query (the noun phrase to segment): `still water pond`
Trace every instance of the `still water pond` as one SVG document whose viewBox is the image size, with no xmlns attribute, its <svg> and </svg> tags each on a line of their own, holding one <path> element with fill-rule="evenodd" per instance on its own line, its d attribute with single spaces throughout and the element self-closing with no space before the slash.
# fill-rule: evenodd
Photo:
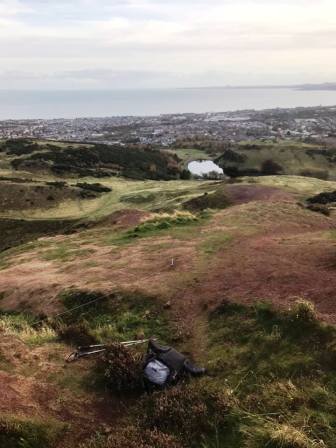
<svg viewBox="0 0 336 448">
<path fill-rule="evenodd" d="M 205 174 L 209 174 L 211 172 L 215 172 L 221 174 L 223 174 L 223 169 L 221 168 L 216 164 L 212 161 L 206 160 L 202 161 L 193 161 L 188 164 L 188 168 L 189 170 L 192 174 L 201 176 Z"/>
</svg>

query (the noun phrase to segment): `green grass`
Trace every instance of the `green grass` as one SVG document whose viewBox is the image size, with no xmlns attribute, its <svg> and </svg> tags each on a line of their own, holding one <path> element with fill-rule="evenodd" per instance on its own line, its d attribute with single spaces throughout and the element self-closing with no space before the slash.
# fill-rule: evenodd
<svg viewBox="0 0 336 448">
<path fill-rule="evenodd" d="M 178 386 L 139 400 L 129 410 L 127 424 L 135 431 L 139 431 L 139 441 L 145 432 L 155 428 L 161 434 L 155 446 L 166 448 L 164 441 L 167 437 L 186 443 L 189 447 L 216 448 L 314 448 L 333 447 L 336 443 L 336 417 L 334 412 L 336 404 L 336 329 L 317 321 L 313 305 L 304 301 L 298 301 L 290 310 L 278 311 L 265 302 L 251 307 L 225 302 L 209 315 L 208 330 L 209 341 L 206 356 L 210 376 L 183 383 Z M 123 426 L 119 426 L 115 434 L 111 435 L 113 441 L 118 439 Z"/>
<path fill-rule="evenodd" d="M 148 219 L 132 229 L 125 231 L 104 232 L 102 238 L 100 238 L 103 245 L 118 246 L 122 246 L 132 244 L 136 239 L 160 236 L 171 236 L 169 237 L 180 239 L 192 237 L 202 224 L 210 215 L 209 213 L 203 212 L 197 215 L 183 211 L 178 211 L 171 214 L 166 213 L 158 214 L 154 214 Z"/>
<path fill-rule="evenodd" d="M 63 334 L 67 334 L 67 329 L 63 327 L 71 327 L 70 329 L 77 337 L 78 330 L 86 336 L 99 343 L 117 342 L 125 340 L 134 339 L 139 336 L 148 338 L 154 334 L 163 340 L 169 340 L 169 332 L 170 326 L 168 321 L 168 317 L 161 303 L 157 299 L 145 296 L 139 293 L 117 293 L 106 297 L 99 293 L 73 290 L 63 292 L 60 298 L 65 308 L 70 310 L 84 304 L 89 304 L 81 308 L 76 309 L 63 317 L 59 324 L 63 329 Z M 69 340 L 71 341 L 71 332 Z"/>
<path fill-rule="evenodd" d="M 276 312 L 270 305 L 262 304 L 252 308 L 225 303 L 210 316 L 209 327 L 210 331 L 209 364 L 214 375 L 214 383 L 229 386 L 236 401 L 235 415 L 239 420 L 239 429 L 236 433 L 236 440 L 232 440 L 230 447 L 234 448 L 243 446 L 256 448 L 267 446 L 274 448 L 308 448 L 318 446 L 334 446 L 336 442 L 336 418 L 333 410 L 336 405 L 336 377 L 334 372 L 336 364 L 336 330 L 318 322 L 306 304 L 299 304 L 294 310 L 286 312 Z M 325 444 L 316 444 L 318 440 L 323 440 Z"/>
<path fill-rule="evenodd" d="M 303 198 L 327 191 L 332 191 L 336 190 L 336 182 L 332 181 L 328 181 L 322 180 L 315 178 L 310 178 L 301 176 L 281 175 L 276 176 L 248 177 L 242 177 L 243 183 L 248 183 L 259 184 L 274 187 L 280 188 L 298 194 Z"/>
<path fill-rule="evenodd" d="M 333 160 L 334 154 L 334 150 L 327 151 L 319 145 L 312 145 L 293 140 L 280 140 L 275 142 L 269 141 L 258 141 L 243 142 L 238 143 L 234 149 L 233 147 L 234 152 L 244 157 L 241 161 L 232 160 L 232 155 L 226 156 L 221 156 L 219 164 L 225 169 L 231 167 L 237 167 L 241 170 L 249 170 L 251 169 L 260 170 L 263 162 L 267 160 L 272 160 L 278 164 L 283 168 L 283 174 L 292 175 L 306 175 L 323 178 L 336 179 L 336 171 Z"/>
<path fill-rule="evenodd" d="M 42 253 L 42 258 L 47 261 L 56 261 L 65 262 L 73 260 L 77 258 L 84 257 L 94 252 L 90 249 L 80 249 L 79 246 L 73 243 L 60 243 L 51 249 L 44 250 Z"/>
<path fill-rule="evenodd" d="M 258 139 L 251 141 L 239 141 L 238 146 L 243 148 L 248 146 L 255 145 L 268 148 L 271 147 L 290 149 L 317 149 L 321 147 L 316 144 L 305 143 L 301 141 L 297 140 L 278 140 L 275 142 L 272 140 L 259 140 Z"/>
<path fill-rule="evenodd" d="M 73 219 L 94 220 L 100 219 L 118 210 L 135 207 L 140 209 L 149 211 L 168 210 L 173 210 L 180 207 L 183 202 L 207 191 L 209 193 L 215 191 L 216 187 L 214 183 L 206 181 L 201 182 L 197 181 L 180 180 L 172 181 L 131 180 L 120 177 L 111 177 L 98 180 L 101 184 L 113 190 L 95 199 L 71 200 L 67 200 L 54 207 L 47 209 L 28 209 L 23 212 L 19 211 L 6 211 L 1 214 L 2 217 L 33 219 L 60 219 L 69 218 Z M 60 179 L 50 175 L 44 177 L 36 174 L 36 180 L 47 181 L 56 181 Z M 97 179 L 90 177 L 81 178 L 81 182 L 92 183 L 97 182 Z M 73 183 L 73 179 L 69 178 L 64 178 L 65 182 Z M 14 174 L 10 172 L 6 172 L 6 176 Z M 14 176 L 19 176 L 16 172 Z"/>
<path fill-rule="evenodd" d="M 22 313 L 0 313 L 0 329 L 3 334 L 17 337 L 27 344 L 33 346 L 37 346 L 56 341 L 57 339 L 57 334 L 49 325 L 43 325 L 37 328 L 33 325 L 36 320 L 33 316 Z"/>
<path fill-rule="evenodd" d="M 205 234 L 203 240 L 201 244 L 200 245 L 201 252 L 207 255 L 213 255 L 217 253 L 219 251 L 224 249 L 232 240 L 232 236 L 222 231 L 220 232 L 216 231 L 218 232 L 212 233 L 210 235 L 205 237 Z"/>
<path fill-rule="evenodd" d="M 189 212 L 176 212 L 173 214 L 158 214 L 153 216 L 149 219 L 142 223 L 126 233 L 127 238 L 136 238 L 156 234 L 158 231 L 165 230 L 178 226 L 185 226 L 199 222 L 199 218 L 195 215 Z"/>
<path fill-rule="evenodd" d="M 0 418 L 0 446 L 7 448 L 50 448 L 54 447 L 57 441 L 60 440 L 67 428 L 67 425 L 53 420 L 44 421 L 37 419 L 21 419 L 17 417 L 2 415 Z"/>
</svg>

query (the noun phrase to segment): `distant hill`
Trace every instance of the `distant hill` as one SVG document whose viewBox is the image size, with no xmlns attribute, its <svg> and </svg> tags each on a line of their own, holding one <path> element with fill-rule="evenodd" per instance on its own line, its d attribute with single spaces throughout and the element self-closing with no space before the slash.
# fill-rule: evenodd
<svg viewBox="0 0 336 448">
<path fill-rule="evenodd" d="M 298 89 L 303 90 L 336 90 L 336 83 L 324 83 L 320 84 L 306 84 L 299 86 L 298 85 Z"/>
<path fill-rule="evenodd" d="M 233 146 L 216 159 L 216 163 L 222 168 L 227 175 L 231 177 L 246 176 L 254 176 L 284 174 L 305 176 L 323 179 L 336 179 L 336 148 L 332 148 L 326 149 L 317 145 L 306 144 L 301 142 L 283 140 L 279 142 L 265 141 L 243 142 Z"/>
<path fill-rule="evenodd" d="M 47 171 L 60 176 L 68 175 L 102 177 L 118 175 L 137 179 L 172 180 L 180 177 L 181 171 L 179 158 L 175 155 L 148 148 L 131 146 L 105 145 L 101 144 L 79 145 L 64 144 L 60 146 L 47 143 L 39 144 L 29 140 L 12 140 L 5 143 L 0 149 L 4 153 L 11 157 L 10 164 L 16 170 L 23 170 L 35 172 L 40 171 Z"/>
</svg>

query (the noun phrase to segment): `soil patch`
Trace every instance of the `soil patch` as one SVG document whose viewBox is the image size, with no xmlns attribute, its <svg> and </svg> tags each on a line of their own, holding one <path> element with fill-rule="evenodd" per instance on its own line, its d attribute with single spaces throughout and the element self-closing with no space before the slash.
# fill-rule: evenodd
<svg viewBox="0 0 336 448">
<path fill-rule="evenodd" d="M 247 203 L 253 201 L 290 201 L 294 199 L 292 195 L 279 188 L 259 185 L 227 185 L 226 189 L 227 195 L 230 201 L 235 204 L 240 204 Z"/>
</svg>

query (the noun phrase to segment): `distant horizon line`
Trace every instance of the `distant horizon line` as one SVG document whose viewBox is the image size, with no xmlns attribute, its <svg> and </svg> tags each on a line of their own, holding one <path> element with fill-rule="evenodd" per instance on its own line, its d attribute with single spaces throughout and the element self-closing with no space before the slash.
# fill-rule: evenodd
<svg viewBox="0 0 336 448">
<path fill-rule="evenodd" d="M 259 85 L 255 84 L 249 85 L 235 85 L 229 84 L 225 85 L 203 86 L 183 86 L 151 87 L 130 87 L 108 88 L 109 87 L 101 88 L 68 88 L 70 87 L 62 88 L 8 88 L 10 89 L 0 88 L 0 92 L 80 92 L 101 92 L 112 91 L 149 90 L 205 90 L 226 89 L 230 90 L 249 89 L 284 89 L 317 90 L 336 90 L 336 82 L 325 82 L 321 83 L 313 83 L 291 84 L 265 84 Z"/>
</svg>

